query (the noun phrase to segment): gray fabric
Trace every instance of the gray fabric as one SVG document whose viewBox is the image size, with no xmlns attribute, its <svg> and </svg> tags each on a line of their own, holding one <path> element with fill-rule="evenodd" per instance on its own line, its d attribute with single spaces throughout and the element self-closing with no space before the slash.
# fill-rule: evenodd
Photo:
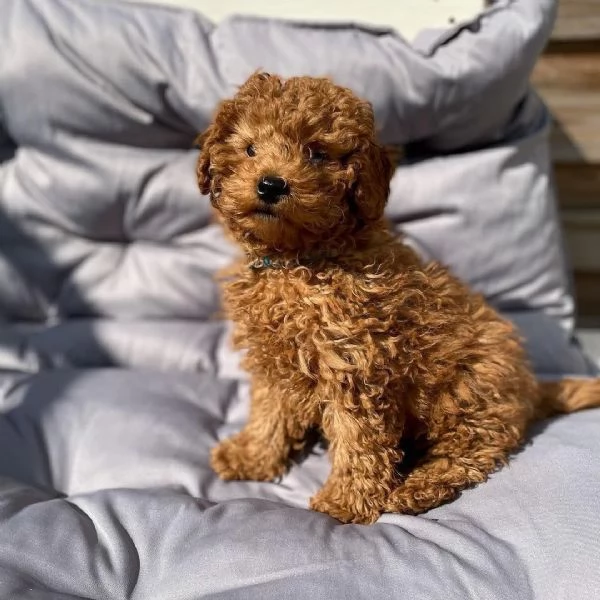
<svg viewBox="0 0 600 600">
<path fill-rule="evenodd" d="M 55 598 L 54 592 L 104 600 L 129 597 L 147 600 L 207 598 L 435 598 L 513 600 L 560 598 L 577 600 L 596 598 L 600 577 L 594 566 L 600 559 L 599 481 L 597 467 L 600 450 L 600 411 L 577 414 L 540 426 L 528 447 L 484 485 L 464 493 L 459 500 L 419 518 L 385 515 L 376 527 L 342 526 L 329 518 L 305 510 L 307 499 L 323 480 L 328 466 L 321 447 L 277 484 L 218 482 L 207 463 L 208 451 L 214 440 L 238 427 L 243 420 L 245 391 L 233 382 L 217 381 L 210 375 L 140 373 L 108 370 L 56 372 L 14 379 L 5 396 L 6 419 L 0 424 L 1 463 L 5 478 L 0 485 L 0 598 Z M 38 596 L 26 596 L 28 585 L 37 590 Z M 60 497 L 52 488 L 58 488 L 68 496 Z"/>
<path fill-rule="evenodd" d="M 0 56 L 0 118 L 8 135 L 19 145 L 19 152 L 0 172 L 3 214 L 0 229 L 1 242 L 19 250 L 0 260 L 0 272 L 14 283 L 0 294 L 0 306 L 9 318 L 44 320 L 50 314 L 74 316 L 99 314 L 131 318 L 205 318 L 215 301 L 210 272 L 223 261 L 224 241 L 206 226 L 209 205 L 199 199 L 193 177 L 195 152 L 189 148 L 196 133 L 206 127 L 217 101 L 233 92 L 249 73 L 261 66 L 287 75 L 294 73 L 330 74 L 374 102 L 383 139 L 391 143 L 409 143 L 410 165 L 397 170 L 388 213 L 426 252 L 443 260 L 503 309 L 536 309 L 559 319 L 568 336 L 572 326 L 573 302 L 568 288 L 548 171 L 546 110 L 526 88 L 529 71 L 550 30 L 554 2 L 526 0 L 501 5 L 423 56 L 392 33 L 375 32 L 355 26 L 322 28 L 239 17 L 215 27 L 193 13 L 74 0 L 4 0 L 0 34 L 5 49 Z"/>
<path fill-rule="evenodd" d="M 209 448 L 242 425 L 247 411 L 247 381 L 227 343 L 228 325 L 218 319 L 218 293 L 211 277 L 234 253 L 210 218 L 208 202 L 199 196 L 194 179 L 193 136 L 207 125 L 216 103 L 259 66 L 282 73 L 330 74 L 374 102 L 383 140 L 408 144 L 408 160 L 396 173 L 387 214 L 425 256 L 441 259 L 480 290 L 523 330 L 535 368 L 543 376 L 590 373 L 592 367 L 572 339 L 572 307 L 548 168 L 546 109 L 527 88 L 528 73 L 551 28 L 554 1 L 527 0 L 499 3 L 475 23 L 421 38 L 418 50 L 407 45 L 395 34 L 352 25 L 329 27 L 234 18 L 215 27 L 197 14 L 158 8 L 72 0 L 3 0 L 0 9 L 0 426 L 0 598 L 15 599 L 375 598 L 592 599 L 599 588 L 600 536 L 598 459 L 600 455 L 600 411 L 590 411 L 541 424 L 509 467 L 453 503 L 418 518 L 386 515 L 373 527 L 344 526 L 306 509 L 308 498 L 323 481 L 329 467 L 321 445 L 278 483 L 220 482 L 208 467 Z"/>
<path fill-rule="evenodd" d="M 585 350 L 593 362 L 600 370 L 600 329 L 596 328 L 591 328 L 582 328 L 578 333 L 582 346 Z"/>
</svg>

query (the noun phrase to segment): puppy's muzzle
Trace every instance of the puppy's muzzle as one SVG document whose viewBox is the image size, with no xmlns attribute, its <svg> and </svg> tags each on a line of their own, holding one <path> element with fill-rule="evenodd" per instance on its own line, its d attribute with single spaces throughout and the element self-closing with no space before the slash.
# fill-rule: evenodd
<svg viewBox="0 0 600 600">
<path fill-rule="evenodd" d="M 257 185 L 257 195 L 262 201 L 268 204 L 276 204 L 284 196 L 288 195 L 290 190 L 287 181 L 281 177 L 273 176 L 265 176 L 260 179 Z"/>
</svg>

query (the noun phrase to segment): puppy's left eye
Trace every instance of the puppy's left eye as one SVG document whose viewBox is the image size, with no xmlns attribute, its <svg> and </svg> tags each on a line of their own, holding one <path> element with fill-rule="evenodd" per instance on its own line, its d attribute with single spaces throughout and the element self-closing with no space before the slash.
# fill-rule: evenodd
<svg viewBox="0 0 600 600">
<path fill-rule="evenodd" d="M 256 154 L 256 150 L 253 144 L 251 144 L 247 146 L 246 150 L 246 154 L 250 157 L 254 157 Z"/>
<path fill-rule="evenodd" d="M 322 149 L 318 147 L 314 146 L 308 146 L 306 149 L 306 153 L 307 157 L 310 162 L 315 164 L 319 164 L 323 162 L 328 159 L 327 153 Z"/>
</svg>

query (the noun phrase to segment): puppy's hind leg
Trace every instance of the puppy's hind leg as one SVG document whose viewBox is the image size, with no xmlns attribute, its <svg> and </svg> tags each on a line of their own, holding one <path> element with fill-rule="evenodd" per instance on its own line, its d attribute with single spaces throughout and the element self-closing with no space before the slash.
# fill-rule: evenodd
<svg viewBox="0 0 600 600">
<path fill-rule="evenodd" d="M 483 425 L 462 423 L 455 428 L 447 431 L 434 442 L 423 459 L 406 477 L 402 484 L 390 494 L 385 507 L 385 511 L 417 515 L 453 499 L 464 489 L 486 480 L 490 474 L 507 461 L 508 455 L 519 446 L 522 435 L 521 428 L 509 425 L 499 419 L 495 422 L 487 422 Z"/>
</svg>

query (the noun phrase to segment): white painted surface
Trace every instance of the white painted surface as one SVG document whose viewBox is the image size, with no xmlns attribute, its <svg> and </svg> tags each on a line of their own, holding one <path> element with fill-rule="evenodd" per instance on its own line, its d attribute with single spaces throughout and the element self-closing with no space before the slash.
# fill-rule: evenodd
<svg viewBox="0 0 600 600">
<path fill-rule="evenodd" d="M 221 0 L 217 1 L 205 0 L 142 0 L 148 3 L 168 5 L 198 10 L 215 22 L 234 14 L 246 14 L 285 19 L 334 22 L 354 22 L 394 28 L 406 38 L 412 40 L 420 30 L 430 28 L 444 28 L 476 16 L 483 8 L 485 0 L 373 0 L 369 2 L 362 0 L 303 0 L 302 2 L 290 0 Z"/>
</svg>

